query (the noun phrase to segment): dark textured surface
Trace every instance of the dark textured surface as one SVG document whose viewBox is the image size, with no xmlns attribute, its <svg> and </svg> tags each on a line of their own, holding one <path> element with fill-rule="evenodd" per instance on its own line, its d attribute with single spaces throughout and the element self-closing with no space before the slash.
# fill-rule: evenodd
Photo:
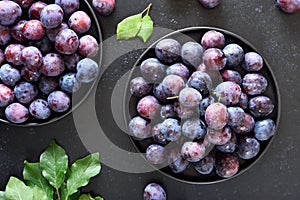
<svg viewBox="0 0 300 200">
<path fill-rule="evenodd" d="M 287 199 L 292 200 L 300 198 L 300 161 L 299 152 L 300 136 L 299 113 L 300 93 L 299 89 L 300 37 L 300 12 L 292 15 L 283 13 L 276 8 L 273 0 L 260 0 L 244 1 L 238 0 L 224 1 L 216 9 L 210 10 L 205 9 L 195 0 L 164 0 L 162 1 L 152 1 L 153 5 L 151 14 L 157 26 L 175 30 L 191 26 L 212 26 L 226 29 L 240 35 L 252 43 L 262 54 L 272 67 L 278 82 L 281 93 L 282 107 L 281 121 L 277 131 L 277 135 L 269 150 L 253 168 L 237 178 L 222 183 L 209 185 L 192 185 L 178 182 L 157 172 L 142 174 L 130 174 L 117 171 L 104 166 L 101 175 L 97 176 L 85 190 L 103 195 L 108 200 L 126 199 L 135 200 L 142 199 L 142 190 L 148 182 L 155 181 L 162 184 L 165 189 L 170 200 L 205 199 L 209 200 L 242 199 L 272 199 L 276 200 Z M 71 115 L 62 120 L 47 126 L 32 128 L 17 128 L 0 123 L 0 189 L 3 190 L 10 175 L 21 177 L 21 172 L 24 160 L 37 161 L 39 155 L 49 144 L 54 137 L 69 153 L 72 161 L 88 153 L 77 135 Z M 96 105 L 99 121 L 110 123 L 104 115 L 110 107 L 110 101 L 109 97 L 114 83 L 121 76 L 132 66 L 141 52 L 134 52 L 117 60 L 105 71 L 97 89 L 96 101 L 102 103 Z M 119 0 L 116 5 L 116 9 L 112 15 L 107 17 L 99 17 L 104 40 L 114 35 L 117 23 L 126 16 L 137 13 L 145 8 L 151 2 L 135 0 L 129 1 Z M 118 128 L 111 123 L 110 139 L 116 144 L 124 148 L 132 149 L 131 145 L 126 136 L 120 134 Z"/>
</svg>

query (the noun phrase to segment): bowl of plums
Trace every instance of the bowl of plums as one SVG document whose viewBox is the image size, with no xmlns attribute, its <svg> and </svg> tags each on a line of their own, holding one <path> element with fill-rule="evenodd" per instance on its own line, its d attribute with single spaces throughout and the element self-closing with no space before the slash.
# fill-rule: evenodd
<svg viewBox="0 0 300 200">
<path fill-rule="evenodd" d="M 20 126 L 33 126 L 44 125 L 60 119 L 67 115 L 84 101 L 98 78 L 99 70 L 99 64 L 101 60 L 101 50 L 100 46 L 101 36 L 100 28 L 96 17 L 91 7 L 87 1 L 56 0 L 50 1 L 41 1 L 23 0 L 21 1 L 0 1 L 0 105 L 0 117 L 2 122 Z"/>
<path fill-rule="evenodd" d="M 280 101 L 277 83 L 271 67 L 259 52 L 248 41 L 237 35 L 226 30 L 210 27 L 191 27 L 168 34 L 153 44 L 145 50 L 132 69 L 125 96 L 124 103 L 127 108 L 124 112 L 129 135 L 135 147 L 150 165 L 164 174 L 180 181 L 196 184 L 209 184 L 224 181 L 237 176 L 251 168 L 262 156 L 266 152 L 274 137 L 280 116 Z"/>
</svg>

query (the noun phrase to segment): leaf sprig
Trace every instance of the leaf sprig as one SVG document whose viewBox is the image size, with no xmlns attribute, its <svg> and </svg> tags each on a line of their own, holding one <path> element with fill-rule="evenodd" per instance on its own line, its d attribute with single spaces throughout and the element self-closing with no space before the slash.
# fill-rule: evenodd
<svg viewBox="0 0 300 200">
<path fill-rule="evenodd" d="M 40 162 L 36 163 L 30 163 L 26 161 L 24 162 L 23 177 L 25 181 L 24 182 L 15 177 L 11 177 L 6 185 L 5 192 L 0 191 L 0 200 L 74 200 L 104 200 L 100 196 L 94 198 L 89 194 L 80 194 L 79 189 L 87 185 L 91 178 L 99 174 L 101 170 L 99 155 L 99 153 L 95 153 L 78 160 L 73 163 L 70 169 L 68 167 L 68 157 L 64 149 L 52 141 L 50 145 L 40 157 Z"/>
<path fill-rule="evenodd" d="M 118 24 L 117 29 L 117 40 L 124 39 L 124 40 L 128 40 L 137 37 L 141 38 L 145 43 L 148 39 L 149 39 L 153 32 L 153 29 L 154 23 L 149 14 L 152 4 L 149 4 L 147 8 L 140 13 L 135 15 L 130 16 L 124 19 Z"/>
</svg>

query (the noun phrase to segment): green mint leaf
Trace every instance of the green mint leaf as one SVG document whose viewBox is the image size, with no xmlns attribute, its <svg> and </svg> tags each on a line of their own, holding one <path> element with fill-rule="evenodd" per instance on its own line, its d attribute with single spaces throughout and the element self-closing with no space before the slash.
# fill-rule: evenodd
<svg viewBox="0 0 300 200">
<path fill-rule="evenodd" d="M 22 181 L 14 177 L 11 177 L 8 182 L 6 186 L 5 192 L 5 196 L 6 200 L 32 200 L 33 198 L 33 190 L 29 187 L 25 185 Z"/>
<path fill-rule="evenodd" d="M 1 191 L 0 192 L 0 200 L 6 200 L 5 196 L 5 192 Z"/>
<path fill-rule="evenodd" d="M 80 196 L 79 200 L 104 200 L 104 199 L 98 196 L 99 197 L 92 198 L 90 194 L 84 194 Z"/>
<path fill-rule="evenodd" d="M 147 16 L 144 16 L 142 20 L 142 24 L 139 32 L 137 35 L 139 37 L 143 40 L 144 43 L 149 39 L 153 32 L 153 28 L 154 24 L 153 21 L 149 15 L 145 15 Z"/>
<path fill-rule="evenodd" d="M 33 189 L 33 199 L 31 200 L 51 200 L 54 198 L 49 198 L 45 192 L 38 187 L 36 185 Z"/>
<path fill-rule="evenodd" d="M 126 40 L 134 38 L 137 35 L 140 30 L 142 23 L 142 14 L 138 14 L 126 18 L 119 23 L 117 27 L 117 40 L 121 39 L 125 39 Z"/>
<path fill-rule="evenodd" d="M 28 185 L 32 186 L 34 185 L 38 187 L 47 194 L 48 199 L 52 199 L 53 197 L 53 193 L 54 193 L 53 189 L 49 184 L 47 180 L 43 177 L 41 169 L 39 163 L 29 163 L 25 161 L 25 165 L 23 170 L 23 174 L 24 180 L 26 180 Z"/>
<path fill-rule="evenodd" d="M 42 170 L 42 174 L 54 188 L 58 189 L 61 186 L 65 179 L 65 175 L 67 171 L 68 167 L 68 157 L 66 154 L 64 149 L 56 144 L 53 140 L 50 145 L 46 150 L 40 157 L 40 166 Z"/>
<path fill-rule="evenodd" d="M 84 158 L 78 160 L 71 166 L 70 170 L 70 174 L 67 180 L 67 188 L 68 196 L 72 195 L 73 194 L 78 191 L 79 188 L 85 186 L 89 183 L 90 178 L 94 177 L 100 173 L 101 167 L 99 157 L 99 153 L 95 153 L 87 156 Z"/>
</svg>

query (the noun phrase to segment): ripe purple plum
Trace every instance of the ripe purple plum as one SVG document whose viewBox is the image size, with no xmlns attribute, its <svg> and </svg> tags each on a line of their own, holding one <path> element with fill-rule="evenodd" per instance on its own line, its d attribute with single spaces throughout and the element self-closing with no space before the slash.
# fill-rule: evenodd
<svg viewBox="0 0 300 200">
<path fill-rule="evenodd" d="M 184 88 L 185 88 L 185 82 L 182 77 L 175 75 L 167 75 L 164 79 L 162 83 L 162 88 L 164 92 L 167 96 L 168 97 L 174 97 L 179 95 L 180 91 Z"/>
<path fill-rule="evenodd" d="M 140 70 L 142 75 L 145 79 L 149 81 L 156 82 L 160 80 L 165 74 L 165 67 L 158 59 L 154 58 L 149 58 L 142 62 L 141 67 L 140 65 Z"/>
<path fill-rule="evenodd" d="M 38 95 L 38 91 L 36 87 L 32 84 L 27 82 L 22 82 L 18 84 L 17 84 L 14 89 L 14 93 L 16 98 L 20 103 L 24 104 L 28 104 L 32 102 L 37 96 Z"/>
<path fill-rule="evenodd" d="M 238 103 L 240 99 L 240 97 L 242 93 L 241 87 L 236 83 L 230 81 L 226 81 L 218 85 L 215 90 L 216 90 L 216 94 L 217 98 L 220 98 L 220 102 L 227 106 L 232 105 L 234 105 Z"/>
<path fill-rule="evenodd" d="M 164 39 L 157 43 L 157 44 L 155 47 L 155 53 L 157 58 L 164 63 L 168 64 L 172 64 L 176 63 L 180 60 L 181 50 L 181 44 L 177 41 L 173 39 L 167 38 L 169 39 Z"/>
<path fill-rule="evenodd" d="M 19 42 L 24 43 L 28 40 L 24 37 L 23 32 L 23 28 L 24 26 L 27 22 L 27 20 L 21 20 L 19 21 L 11 27 L 11 35 L 13 38 L 14 39 Z"/>
<path fill-rule="evenodd" d="M 224 70 L 221 75 L 222 79 L 224 82 L 229 81 L 234 82 L 239 85 L 243 84 L 242 83 L 242 79 L 241 75 L 238 71 L 230 70 Z"/>
<path fill-rule="evenodd" d="M 176 141 L 180 138 L 182 133 L 181 130 L 180 122 L 177 119 L 169 118 L 165 120 L 164 120 L 160 127 L 160 130 L 161 132 L 168 141 Z"/>
<path fill-rule="evenodd" d="M 81 58 L 79 54 L 77 53 L 73 53 L 75 54 L 68 55 L 64 55 L 64 60 L 66 68 L 71 71 L 76 71 L 76 67 L 78 62 L 79 62 Z"/>
<path fill-rule="evenodd" d="M 92 3 L 92 4 L 96 11 L 102 15 L 109 15 L 113 12 L 115 5 L 115 0 L 93 0 Z"/>
<path fill-rule="evenodd" d="M 243 64 L 242 62 L 242 66 L 245 70 L 249 72 L 253 72 L 261 70 L 263 66 L 263 60 L 261 56 L 258 53 L 254 52 L 249 52 L 245 54 Z"/>
<path fill-rule="evenodd" d="M 156 144 L 151 144 L 146 150 L 146 157 L 147 161 L 151 163 L 152 164 L 156 165 L 164 163 L 166 160 L 166 156 L 167 152 L 165 148 L 163 146 Z"/>
<path fill-rule="evenodd" d="M 240 158 L 245 159 L 251 159 L 255 157 L 259 153 L 260 149 L 260 143 L 254 138 L 247 137 L 240 139 L 238 142 L 238 147 L 237 154 L 238 154 Z"/>
<path fill-rule="evenodd" d="M 144 190 L 143 197 L 144 200 L 166 200 L 167 198 L 165 190 L 158 184 L 156 183 L 151 183 L 147 185 Z"/>
<path fill-rule="evenodd" d="M 10 88 L 3 84 L 0 84 L 0 107 L 5 107 L 11 103 L 13 102 L 14 98 L 14 93 Z"/>
<path fill-rule="evenodd" d="M 41 74 L 40 70 L 34 71 L 29 70 L 27 67 L 23 67 L 21 70 L 21 76 L 27 81 L 33 83 L 33 82 L 37 82 L 39 79 L 41 75 Z"/>
<path fill-rule="evenodd" d="M 184 159 L 190 162 L 198 162 L 202 159 L 204 158 L 206 150 L 204 145 L 202 143 L 194 142 L 185 142 L 182 147 L 181 150 L 181 155 L 183 158 Z"/>
<path fill-rule="evenodd" d="M 19 44 L 11 44 L 6 47 L 4 52 L 5 56 L 5 57 L 7 61 L 8 62 L 14 65 L 21 65 L 23 64 L 21 58 L 22 51 L 24 47 L 23 45 Z"/>
<path fill-rule="evenodd" d="M 29 7 L 35 0 L 13 0 L 14 2 L 18 3 L 21 7 L 22 8 L 24 9 Z"/>
<path fill-rule="evenodd" d="M 8 120 L 13 123 L 19 124 L 23 123 L 28 120 L 29 116 L 29 112 L 27 108 L 21 104 L 19 103 L 12 103 L 14 104 L 10 104 L 5 110 L 5 115 Z"/>
<path fill-rule="evenodd" d="M 233 44 L 228 44 L 223 50 L 224 53 L 227 58 L 227 63 L 225 64 L 229 67 L 236 67 L 240 65 L 244 59 L 244 52 L 242 48 L 242 47 L 237 44 L 235 44 L 231 43 Z"/>
<path fill-rule="evenodd" d="M 21 58 L 22 62 L 26 68 L 27 67 L 29 70 L 34 71 L 38 71 L 43 62 L 43 59 L 42 54 L 39 49 L 33 46 L 29 46 L 22 49 Z"/>
<path fill-rule="evenodd" d="M 263 119 L 265 120 L 257 121 L 255 124 L 254 132 L 255 138 L 259 140 L 260 141 L 265 141 L 269 139 L 274 135 L 276 131 L 276 127 L 275 122 L 271 119 Z"/>
<path fill-rule="evenodd" d="M 38 86 L 40 91 L 44 94 L 48 95 L 49 94 L 55 90 L 58 86 L 59 85 L 58 80 L 57 78 L 53 77 L 42 76 L 40 79 Z"/>
<path fill-rule="evenodd" d="M 182 46 L 181 53 L 181 58 L 182 56 L 183 63 L 191 67 L 197 68 L 202 62 L 203 54 L 204 50 L 203 48 L 199 43 L 195 42 L 187 42 Z"/>
<path fill-rule="evenodd" d="M 16 3 L 12 1 L 7 0 L 5 1 L 0 1 L 0 24 L 4 26 L 9 26 L 13 24 L 19 20 L 22 14 L 22 8 Z"/>
<path fill-rule="evenodd" d="M 137 108 L 138 113 L 143 117 L 149 119 L 155 119 L 160 113 L 161 105 L 160 105 L 158 100 L 153 96 L 145 96 L 147 97 L 143 97 L 138 103 Z"/>
<path fill-rule="evenodd" d="M 65 67 L 63 59 L 59 54 L 55 53 L 50 53 L 46 55 L 45 55 L 43 59 L 43 63 L 41 67 L 41 71 L 45 76 L 49 76 L 54 77 L 60 75 L 65 69 Z"/>
<path fill-rule="evenodd" d="M 79 82 L 76 78 L 76 73 L 68 73 L 59 78 L 59 82 L 60 88 L 64 91 L 68 93 L 75 93 L 79 90 L 81 86 L 81 82 Z"/>
<path fill-rule="evenodd" d="M 83 11 L 75 11 L 70 17 L 68 21 L 68 23 L 69 27 L 75 31 L 76 33 L 81 34 L 85 33 L 90 29 L 91 25 L 91 20 L 87 13 Z"/>
<path fill-rule="evenodd" d="M 221 0 L 198 0 L 203 6 L 203 7 L 211 9 L 217 7 L 221 2 Z"/>
<path fill-rule="evenodd" d="M 3 83 L 9 86 L 15 86 L 17 82 L 21 79 L 21 76 L 19 70 L 18 70 L 10 65 L 11 64 L 5 64 L 1 66 L 0 71 L 0 78 Z"/>
<path fill-rule="evenodd" d="M 250 73 L 244 76 L 242 84 L 244 90 L 246 94 L 251 95 L 259 95 L 261 94 L 267 89 L 268 83 L 267 79 L 262 75 L 260 74 L 254 73 L 256 74 Z"/>
<path fill-rule="evenodd" d="M 137 117 L 132 118 L 130 122 L 129 121 L 128 130 L 128 134 L 134 137 L 135 139 L 140 140 L 142 140 L 151 137 L 151 127 L 149 122 L 143 118 L 139 116 L 135 116 Z"/>
<path fill-rule="evenodd" d="M 79 45 L 78 50 L 79 54 L 85 57 L 95 57 L 97 54 L 99 50 L 99 45 L 97 41 L 93 36 L 89 35 L 85 35 L 79 39 Z"/>
<path fill-rule="evenodd" d="M 130 83 L 130 91 L 133 96 L 138 97 L 142 97 L 148 94 L 149 94 L 152 89 L 152 85 L 147 82 L 143 77 L 137 77 L 133 79 L 132 79 Z"/>
<path fill-rule="evenodd" d="M 63 10 L 65 15 L 68 16 L 70 15 L 79 9 L 80 5 L 80 1 L 78 0 L 55 0 L 55 4 L 59 5 Z"/>
<path fill-rule="evenodd" d="M 213 30 L 209 30 L 211 31 L 206 32 L 203 36 L 201 40 L 201 45 L 202 45 L 204 49 L 215 48 L 221 49 L 222 48 L 225 46 L 225 37 L 221 32 Z"/>
<path fill-rule="evenodd" d="M 41 1 L 36 1 L 38 2 L 33 3 L 30 7 L 28 11 L 28 15 L 29 19 L 36 19 L 40 20 L 41 15 L 41 11 L 44 10 L 42 9 L 48 5 L 46 3 Z"/>
<path fill-rule="evenodd" d="M 184 107 L 195 107 L 200 104 L 201 100 L 202 100 L 202 96 L 200 92 L 195 89 L 187 87 L 187 88 L 182 89 L 179 94 L 179 100 L 180 104 Z"/>
<path fill-rule="evenodd" d="M 51 114 L 51 111 L 48 105 L 47 101 L 46 101 L 42 99 L 37 99 L 31 103 L 29 107 L 29 111 L 32 116 L 37 119 L 44 120 L 49 118 Z"/>
<path fill-rule="evenodd" d="M 231 126 L 237 126 L 241 125 L 244 120 L 246 115 L 244 110 L 242 108 L 238 107 L 229 107 L 228 110 L 228 125 Z"/>
<path fill-rule="evenodd" d="M 246 112 L 245 117 L 242 123 L 240 124 L 242 125 L 237 126 L 233 126 L 232 128 L 235 133 L 241 134 L 245 134 L 249 133 L 253 130 L 255 125 L 255 121 L 253 117 L 249 114 L 247 113 Z"/>
<path fill-rule="evenodd" d="M 31 40 L 39 40 L 43 38 L 45 34 L 45 30 L 41 21 L 33 19 L 26 22 L 22 29 L 23 35 L 26 39 Z"/>
<path fill-rule="evenodd" d="M 203 55 L 203 61 L 205 65 L 208 69 L 209 70 L 215 71 L 216 70 L 221 70 L 225 67 L 227 62 L 227 58 L 223 52 L 220 49 L 216 48 L 210 48 L 206 50 Z"/>
<path fill-rule="evenodd" d="M 186 66 L 181 63 L 178 63 L 174 64 L 170 66 L 166 69 L 166 74 L 169 75 L 177 75 L 185 79 L 186 80 L 188 79 L 189 75 L 189 70 Z"/>
<path fill-rule="evenodd" d="M 205 119 L 207 124 L 209 128 L 216 130 L 220 130 L 224 128 L 227 123 L 228 119 L 228 113 L 227 108 L 224 104 L 218 103 L 212 103 L 206 110 L 205 115 Z"/>
<path fill-rule="evenodd" d="M 55 39 L 55 48 L 59 53 L 68 55 L 72 54 L 76 52 L 79 46 L 79 39 L 77 34 L 72 30 L 68 28 L 61 30 L 57 35 Z"/>
<path fill-rule="evenodd" d="M 299 11 L 300 9 L 300 4 L 299 0 L 277 0 L 277 6 L 283 11 L 287 13 L 294 13 Z"/>
<path fill-rule="evenodd" d="M 64 14 L 63 10 L 59 5 L 55 4 L 50 4 L 46 6 L 42 9 L 42 10 L 40 14 L 40 20 L 45 28 L 49 29 L 51 28 L 55 28 L 59 26 L 60 26 L 63 21 Z"/>
<path fill-rule="evenodd" d="M 263 96 L 258 96 L 249 100 L 248 106 L 251 113 L 254 117 L 265 117 L 271 114 L 273 111 L 275 107 L 272 101 L 269 97 Z"/>
<path fill-rule="evenodd" d="M 239 168 L 239 163 L 238 159 L 234 155 L 228 154 L 224 154 L 217 159 L 216 166 L 216 171 L 219 176 L 223 178 L 229 178 L 234 176 L 238 172 Z"/>
<path fill-rule="evenodd" d="M 99 67 L 97 63 L 91 59 L 89 58 L 84 58 L 77 63 L 77 68 L 76 66 L 77 72 L 76 76 L 77 80 L 78 80 L 83 83 L 89 83 L 96 79 L 96 78 L 98 75 L 99 71 Z"/>
<path fill-rule="evenodd" d="M 61 91 L 54 91 L 49 95 L 47 100 L 48 102 L 49 107 L 54 111 L 59 113 L 67 111 L 69 109 L 71 102 L 71 101 L 68 95 L 65 93 Z"/>
</svg>

